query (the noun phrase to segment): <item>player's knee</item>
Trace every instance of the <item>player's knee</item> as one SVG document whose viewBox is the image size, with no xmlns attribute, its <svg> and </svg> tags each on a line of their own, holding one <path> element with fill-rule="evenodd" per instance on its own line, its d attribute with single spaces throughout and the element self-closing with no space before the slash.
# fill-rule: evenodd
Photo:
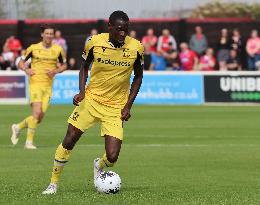
<svg viewBox="0 0 260 205">
<path fill-rule="evenodd" d="M 76 142 L 74 133 L 72 132 L 67 132 L 67 133 L 63 141 L 63 143 L 62 143 L 64 148 L 70 150 L 72 150 Z"/>
<path fill-rule="evenodd" d="M 109 151 L 105 154 L 107 154 L 107 160 L 112 163 L 115 163 L 117 161 L 118 157 L 118 152 L 112 150 L 110 151 Z"/>
<path fill-rule="evenodd" d="M 65 149 L 72 150 L 74 146 L 79 139 L 82 133 L 79 133 L 78 130 L 72 128 L 68 128 L 67 132 L 62 144 L 63 144 L 63 146 Z"/>
<path fill-rule="evenodd" d="M 34 114 L 35 119 L 37 119 L 38 123 L 41 121 L 44 115 L 44 113 L 43 112 L 39 110 L 40 111 L 35 111 Z"/>
<path fill-rule="evenodd" d="M 42 112 L 39 114 L 38 123 L 40 123 L 41 122 L 44 116 L 44 112 Z"/>
</svg>

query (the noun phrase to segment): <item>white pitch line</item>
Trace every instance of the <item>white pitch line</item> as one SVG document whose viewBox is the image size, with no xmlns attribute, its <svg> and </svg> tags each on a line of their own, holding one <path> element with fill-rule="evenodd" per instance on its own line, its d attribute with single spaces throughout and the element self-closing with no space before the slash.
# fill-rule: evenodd
<svg viewBox="0 0 260 205">
<path fill-rule="evenodd" d="M 124 144 L 121 146 L 132 147 L 248 147 L 246 146 L 253 147 L 260 147 L 260 144 Z M 93 144 L 91 145 L 85 144 L 81 145 L 77 145 L 79 146 L 84 147 L 102 147 L 105 145 L 99 144 Z"/>
<path fill-rule="evenodd" d="M 125 144 L 122 146 L 127 147 L 154 147 L 152 148 L 157 147 L 260 147 L 260 144 Z M 75 146 L 79 147 L 104 147 L 104 145 L 102 144 L 80 144 Z M 0 145 L 0 148 L 11 148 L 16 146 L 10 145 Z M 57 147 L 55 146 L 40 146 L 41 145 L 37 146 L 40 148 L 44 148 Z M 20 147 L 19 144 L 18 147 Z"/>
</svg>

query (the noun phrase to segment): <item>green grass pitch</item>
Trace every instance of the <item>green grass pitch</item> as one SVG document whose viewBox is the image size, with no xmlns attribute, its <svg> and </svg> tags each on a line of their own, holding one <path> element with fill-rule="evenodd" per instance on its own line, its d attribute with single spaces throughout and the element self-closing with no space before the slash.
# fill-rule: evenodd
<svg viewBox="0 0 260 205">
<path fill-rule="evenodd" d="M 112 169 L 120 175 L 122 180 L 122 190 L 116 195 L 105 195 L 97 193 L 93 185 L 93 160 L 104 153 L 103 140 L 100 136 L 99 126 L 90 129 L 80 140 L 74 150 L 71 157 L 62 174 L 57 194 L 53 196 L 44 196 L 40 194 L 48 185 L 52 167 L 54 153 L 57 146 L 63 138 L 67 125 L 66 121 L 73 108 L 72 106 L 51 105 L 42 123 L 37 129 L 35 143 L 39 148 L 35 150 L 23 150 L 26 131 L 22 132 L 21 139 L 16 147 L 11 147 L 10 136 L 10 127 L 12 123 L 19 121 L 30 114 L 30 107 L 22 105 L 0 105 L 0 204 L 127 204 L 131 205 L 140 204 L 175 204 L 180 205 L 203 204 L 207 205 L 214 204 L 227 204 L 242 205 L 260 204 L 260 106 L 254 106 L 134 106 L 132 113 L 132 118 L 125 126 L 124 142 L 118 163 Z"/>
</svg>

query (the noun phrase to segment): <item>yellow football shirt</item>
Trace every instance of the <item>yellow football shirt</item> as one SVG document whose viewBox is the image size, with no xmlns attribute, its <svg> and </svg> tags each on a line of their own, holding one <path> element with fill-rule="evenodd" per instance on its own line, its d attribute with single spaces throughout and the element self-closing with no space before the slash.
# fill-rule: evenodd
<svg viewBox="0 0 260 205">
<path fill-rule="evenodd" d="M 41 43 L 33 44 L 26 49 L 26 53 L 23 57 L 24 60 L 29 60 L 27 59 L 31 58 L 31 67 L 35 74 L 29 78 L 29 82 L 31 85 L 34 84 L 39 84 L 49 86 L 53 85 L 52 84 L 53 78 L 50 78 L 47 74 L 48 70 L 53 70 L 57 68 L 57 64 L 58 62 L 63 63 L 67 62 L 66 61 L 65 55 L 62 48 L 58 45 L 54 44 L 51 45 L 51 47 L 47 48 L 42 45 L 42 41 Z"/>
<path fill-rule="evenodd" d="M 130 87 L 130 80 L 131 74 L 133 70 L 133 66 L 136 60 L 143 61 L 144 51 L 143 45 L 137 40 L 128 36 L 126 37 L 125 42 L 123 46 L 119 48 L 114 47 L 112 43 L 109 40 L 109 33 L 104 33 L 92 36 L 92 38 L 87 42 L 84 50 L 82 56 L 86 60 L 89 55 L 93 56 L 93 60 L 90 75 L 90 80 L 88 85 L 86 89 L 86 96 L 91 98 L 105 105 L 117 108 L 122 108 L 127 101 L 129 93 Z"/>
</svg>

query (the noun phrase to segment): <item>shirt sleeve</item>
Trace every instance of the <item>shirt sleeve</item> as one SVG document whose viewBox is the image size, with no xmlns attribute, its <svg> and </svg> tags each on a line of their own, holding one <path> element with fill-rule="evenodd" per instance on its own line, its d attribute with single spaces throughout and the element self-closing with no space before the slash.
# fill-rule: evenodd
<svg viewBox="0 0 260 205">
<path fill-rule="evenodd" d="M 31 46 L 33 45 L 29 46 L 26 50 L 25 54 L 20 58 L 25 61 L 26 61 L 32 57 L 33 46 Z"/>
<path fill-rule="evenodd" d="M 144 61 L 144 48 L 142 44 L 141 43 L 139 47 L 138 47 L 136 59 L 134 63 L 134 69 L 136 71 L 135 69 L 143 69 Z"/>
<path fill-rule="evenodd" d="M 170 36 L 170 42 L 172 42 L 172 45 L 175 50 L 177 50 L 177 44 L 175 38 L 172 36 Z"/>
<path fill-rule="evenodd" d="M 193 59 L 197 58 L 197 54 L 193 51 L 191 49 L 192 53 L 192 57 Z"/>
<path fill-rule="evenodd" d="M 139 59 L 142 66 L 144 63 L 144 47 L 141 43 L 140 45 L 137 52 L 137 59 L 139 55 L 139 57 L 138 61 Z"/>
<path fill-rule="evenodd" d="M 58 59 L 59 61 L 59 63 L 66 63 L 66 59 L 65 54 L 63 49 L 61 49 Z"/>
<path fill-rule="evenodd" d="M 92 50 L 93 52 L 94 42 L 93 37 L 94 39 L 93 35 L 91 38 L 89 38 L 85 45 L 85 47 L 82 54 L 82 58 L 85 60 L 87 60 L 89 54 L 92 55 L 90 54 Z"/>
<path fill-rule="evenodd" d="M 160 51 L 162 46 L 162 38 L 161 35 L 158 39 L 157 46 L 157 51 Z"/>
</svg>

